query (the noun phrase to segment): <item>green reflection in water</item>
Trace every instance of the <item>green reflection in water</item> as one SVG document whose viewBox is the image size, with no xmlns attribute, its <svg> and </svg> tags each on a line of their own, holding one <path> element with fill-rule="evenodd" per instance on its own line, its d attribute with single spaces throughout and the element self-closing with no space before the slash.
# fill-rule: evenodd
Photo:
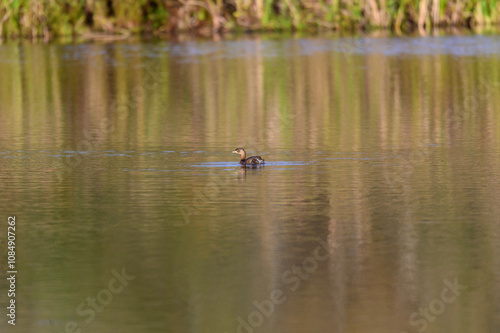
<svg viewBox="0 0 500 333">
<path fill-rule="evenodd" d="M 229 45 L 243 51 L 243 56 L 227 56 L 228 42 L 203 42 L 187 44 L 159 44 L 5 45 L 0 48 L 0 124 L 1 212 L 17 215 L 20 222 L 18 259 L 20 267 L 19 317 L 23 331 L 60 332 L 67 321 L 76 320 L 84 331 L 103 332 L 171 331 L 176 332 L 236 332 L 239 317 L 245 320 L 278 288 L 287 299 L 254 329 L 263 332 L 417 331 L 424 324 L 408 318 L 440 297 L 446 281 L 457 280 L 467 287 L 427 328 L 436 332 L 489 332 L 499 328 L 499 179 L 499 62 L 496 56 L 409 55 L 391 56 L 375 53 L 321 51 L 304 54 L 299 40 L 255 39 Z M 105 288 L 116 270 L 123 268 L 136 278 L 89 323 L 75 312 L 78 305 Z M 240 169 L 232 149 L 241 146 L 266 158 L 267 166 L 258 170 Z M 332 254 L 313 269 L 307 263 L 320 239 L 328 244 Z M 296 271 L 305 264 L 311 270 L 305 279 Z M 193 53 L 177 53 L 175 49 L 190 46 Z M 291 277 L 301 281 L 294 291 Z M 323 39 L 310 39 L 322 46 Z"/>
</svg>

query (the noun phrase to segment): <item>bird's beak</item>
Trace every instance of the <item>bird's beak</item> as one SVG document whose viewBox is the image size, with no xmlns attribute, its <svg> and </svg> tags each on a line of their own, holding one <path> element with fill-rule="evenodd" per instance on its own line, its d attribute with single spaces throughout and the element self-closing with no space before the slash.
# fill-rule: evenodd
<svg viewBox="0 0 500 333">
<path fill-rule="evenodd" d="M 233 151 L 231 152 L 235 154 L 240 154 L 235 150 Z"/>
</svg>

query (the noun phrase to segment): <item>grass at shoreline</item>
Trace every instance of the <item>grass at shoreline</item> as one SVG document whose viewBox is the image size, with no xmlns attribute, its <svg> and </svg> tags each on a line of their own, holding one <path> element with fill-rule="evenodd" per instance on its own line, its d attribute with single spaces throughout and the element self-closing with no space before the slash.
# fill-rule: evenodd
<svg viewBox="0 0 500 333">
<path fill-rule="evenodd" d="M 350 31 L 360 31 L 370 29 L 381 29 L 393 31 L 397 33 L 419 31 L 424 33 L 440 27 L 476 28 L 495 27 L 500 23 L 500 1 L 496 0 L 365 0 L 361 1 L 345 0 L 183 0 L 77 0 L 70 1 L 57 0 L 0 0 L 0 38 L 39 38 L 50 39 L 57 36 L 112 35 L 121 35 L 142 34 L 159 36 L 174 34 L 181 32 L 190 32 L 206 36 L 228 31 L 319 31 L 323 30 Z"/>
</svg>

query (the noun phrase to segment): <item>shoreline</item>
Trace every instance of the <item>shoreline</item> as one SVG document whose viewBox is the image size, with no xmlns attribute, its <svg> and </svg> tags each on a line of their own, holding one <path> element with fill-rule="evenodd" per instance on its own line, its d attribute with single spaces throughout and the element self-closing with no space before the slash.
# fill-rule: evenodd
<svg viewBox="0 0 500 333">
<path fill-rule="evenodd" d="M 180 42 L 201 40 L 216 41 L 241 39 L 280 38 L 284 37 L 295 38 L 307 37 L 358 38 L 420 37 L 459 36 L 488 35 L 495 35 L 500 34 L 500 29 L 464 29 L 449 28 L 445 29 L 436 29 L 426 32 L 414 31 L 407 33 L 399 33 L 385 29 L 376 29 L 369 31 L 258 31 L 245 32 L 237 31 L 231 31 L 209 35 L 202 35 L 190 32 L 181 32 L 173 34 L 157 35 L 145 34 L 139 33 L 117 34 L 97 32 L 85 33 L 80 35 L 64 36 L 57 36 L 49 38 L 35 37 L 0 38 L 0 45 L 5 44 L 24 42 L 37 43 L 83 43 L 92 42 L 99 43 L 151 41 L 151 42 L 166 41 Z"/>
</svg>

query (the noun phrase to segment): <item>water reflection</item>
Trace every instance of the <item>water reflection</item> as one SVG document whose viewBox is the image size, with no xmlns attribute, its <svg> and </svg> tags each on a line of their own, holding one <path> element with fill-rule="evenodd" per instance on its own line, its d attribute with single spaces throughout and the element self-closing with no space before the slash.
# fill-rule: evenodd
<svg viewBox="0 0 500 333">
<path fill-rule="evenodd" d="M 63 45 L 2 45 L 0 49 L 0 177 L 4 196 L 0 197 L 0 210 L 17 215 L 21 222 L 19 260 L 24 266 L 20 279 L 25 292 L 19 295 L 20 331 L 61 332 L 68 321 L 76 321 L 82 329 L 95 332 L 130 331 L 222 332 L 227 331 L 294 332 L 417 331 L 423 328 L 437 332 L 496 331 L 500 326 L 500 277 L 499 190 L 500 130 L 498 85 L 500 76 L 496 37 L 469 37 L 349 39 L 299 38 L 177 43 L 134 43 Z M 88 324 L 76 311 L 78 305 L 107 286 L 114 270 L 124 268 L 137 278 Z M 267 161 L 264 169 L 241 169 L 230 150 L 238 146 L 248 147 L 248 154 L 260 154 Z M 467 287 L 451 302 L 444 302 L 442 292 L 451 300 L 448 283 L 456 283 Z M 433 321 L 419 312 L 426 308 Z"/>
</svg>

